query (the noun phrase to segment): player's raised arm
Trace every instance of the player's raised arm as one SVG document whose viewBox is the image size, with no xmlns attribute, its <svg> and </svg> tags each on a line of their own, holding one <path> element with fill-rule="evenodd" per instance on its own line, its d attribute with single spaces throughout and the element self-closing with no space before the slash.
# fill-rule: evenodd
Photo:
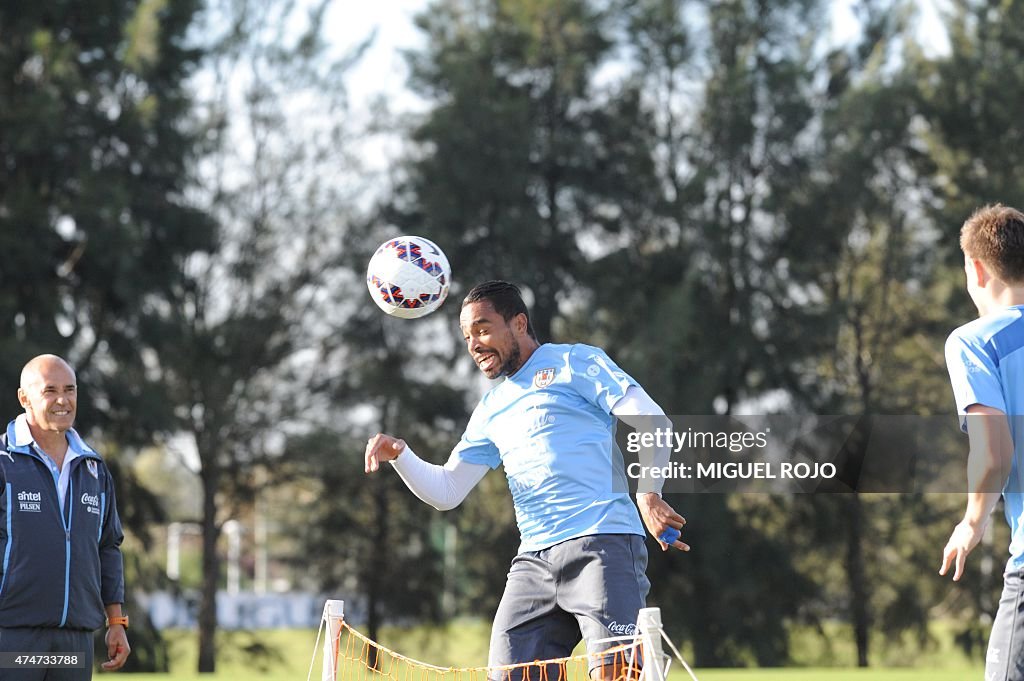
<svg viewBox="0 0 1024 681">
<path fill-rule="evenodd" d="M 421 460 L 404 441 L 384 434 L 378 434 L 368 441 L 366 452 L 366 473 L 376 471 L 381 461 L 389 461 L 408 488 L 421 500 L 439 510 L 449 510 L 458 506 L 489 469 L 487 465 L 470 463 L 454 453 L 444 467 Z"/>
</svg>

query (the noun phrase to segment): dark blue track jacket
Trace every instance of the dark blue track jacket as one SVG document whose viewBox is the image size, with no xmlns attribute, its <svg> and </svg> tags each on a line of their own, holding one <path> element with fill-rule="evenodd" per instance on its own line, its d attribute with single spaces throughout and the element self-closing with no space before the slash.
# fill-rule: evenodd
<svg viewBox="0 0 1024 681">
<path fill-rule="evenodd" d="M 56 478 L 32 443 L 20 444 L 31 437 L 19 436 L 13 420 L 0 438 L 0 627 L 58 627 L 94 631 L 105 624 L 104 605 L 124 602 L 123 562 L 120 550 L 123 534 L 115 503 L 113 480 L 104 462 L 73 430 L 68 432 L 69 443 L 81 454 L 69 463 L 69 482 L 63 514 L 60 507 Z"/>
</svg>

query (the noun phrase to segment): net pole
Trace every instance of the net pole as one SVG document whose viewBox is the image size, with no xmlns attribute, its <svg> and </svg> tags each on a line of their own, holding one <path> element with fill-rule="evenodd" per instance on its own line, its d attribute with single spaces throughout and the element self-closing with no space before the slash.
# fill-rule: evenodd
<svg viewBox="0 0 1024 681">
<path fill-rule="evenodd" d="M 336 681 L 337 671 L 338 648 L 344 612 L 344 602 L 340 600 L 327 600 L 325 604 L 322 619 L 327 635 L 324 643 L 323 654 L 322 681 Z"/>
<path fill-rule="evenodd" d="M 637 623 L 642 640 L 643 664 L 643 681 L 665 681 L 665 656 L 662 645 L 662 622 L 659 608 L 644 608 L 639 611 Z"/>
</svg>

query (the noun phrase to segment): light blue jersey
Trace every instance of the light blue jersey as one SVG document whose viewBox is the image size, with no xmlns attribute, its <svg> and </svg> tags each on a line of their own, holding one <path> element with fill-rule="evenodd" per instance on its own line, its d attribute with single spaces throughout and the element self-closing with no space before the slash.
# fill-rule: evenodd
<svg viewBox="0 0 1024 681">
<path fill-rule="evenodd" d="M 966 431 L 966 409 L 974 403 L 998 409 L 1007 414 L 1014 447 L 1014 453 L 1009 477 L 1003 489 L 1005 515 L 1011 529 L 1010 557 L 1006 570 L 1024 569 L 1024 462 L 1024 305 L 1007 308 L 984 316 L 956 329 L 946 341 L 945 354 L 962 429 Z"/>
<path fill-rule="evenodd" d="M 546 344 L 539 346 L 517 372 L 489 391 L 475 408 L 465 432 L 452 454 L 470 463 L 504 467 L 513 499 L 521 539 L 520 552 L 536 551 L 576 537 L 598 534 L 645 534 L 636 508 L 627 493 L 613 491 L 626 489 L 614 438 L 615 419 L 610 410 L 635 381 L 615 365 L 601 349 L 591 346 Z"/>
</svg>

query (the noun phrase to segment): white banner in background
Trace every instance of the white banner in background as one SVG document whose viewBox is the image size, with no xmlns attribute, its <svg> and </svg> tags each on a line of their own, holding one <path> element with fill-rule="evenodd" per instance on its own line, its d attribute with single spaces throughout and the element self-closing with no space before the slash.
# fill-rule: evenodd
<svg viewBox="0 0 1024 681">
<path fill-rule="evenodd" d="M 252 592 L 229 594 L 225 591 L 219 591 L 217 597 L 218 627 L 226 630 L 237 629 L 315 628 L 319 625 L 325 596 L 302 592 L 259 594 Z M 177 595 L 167 592 L 155 592 L 139 596 L 139 606 L 148 613 L 157 629 L 176 628 L 188 629 L 197 627 L 199 595 L 193 592 Z"/>
</svg>

